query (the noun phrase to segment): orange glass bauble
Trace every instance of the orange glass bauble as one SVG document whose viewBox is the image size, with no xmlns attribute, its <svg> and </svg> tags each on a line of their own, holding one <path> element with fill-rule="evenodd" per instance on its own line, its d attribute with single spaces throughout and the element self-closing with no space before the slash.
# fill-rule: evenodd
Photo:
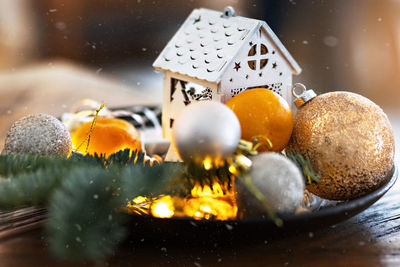
<svg viewBox="0 0 400 267">
<path fill-rule="evenodd" d="M 84 154 L 89 153 L 87 154 L 93 155 L 96 153 L 108 156 L 121 150 L 129 149 L 133 151 L 137 150 L 140 151 L 141 149 L 140 135 L 133 125 L 126 121 L 120 119 L 99 117 L 90 135 L 89 147 L 87 147 L 88 137 L 93 122 L 85 122 L 72 132 L 71 137 L 74 148 Z"/>
<path fill-rule="evenodd" d="M 293 119 L 291 110 L 288 103 L 282 97 L 268 89 L 261 88 L 247 90 L 237 95 L 228 101 L 226 105 L 231 108 L 238 118 L 241 126 L 242 134 L 242 139 L 253 142 L 255 138 L 262 142 L 264 137 L 268 138 L 272 144 L 272 151 L 278 152 L 283 150 L 288 144 L 293 128 Z M 265 145 L 260 146 L 258 151 L 264 151 L 271 150 L 265 142 Z"/>
</svg>

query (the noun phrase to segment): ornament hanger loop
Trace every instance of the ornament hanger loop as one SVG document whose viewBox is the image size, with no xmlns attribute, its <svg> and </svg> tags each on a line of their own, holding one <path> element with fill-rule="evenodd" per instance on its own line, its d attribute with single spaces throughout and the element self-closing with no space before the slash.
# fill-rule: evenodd
<svg viewBox="0 0 400 267">
<path fill-rule="evenodd" d="M 300 83 L 295 83 L 292 89 L 292 94 L 295 98 L 294 102 L 298 108 L 302 106 L 318 95 L 312 90 L 307 90 L 306 86 L 304 84 Z M 302 90 L 299 92 L 297 92 L 296 89 L 299 88 Z"/>
<path fill-rule="evenodd" d="M 224 8 L 223 14 L 222 16 L 226 18 L 227 18 L 235 16 L 235 11 L 233 7 L 232 6 L 228 6 Z"/>
<path fill-rule="evenodd" d="M 301 83 L 298 83 L 294 84 L 294 85 L 292 89 L 292 95 L 297 98 L 301 97 L 304 92 L 308 90 L 307 89 L 305 85 Z M 302 89 L 301 90 L 298 94 L 296 88 Z"/>
</svg>

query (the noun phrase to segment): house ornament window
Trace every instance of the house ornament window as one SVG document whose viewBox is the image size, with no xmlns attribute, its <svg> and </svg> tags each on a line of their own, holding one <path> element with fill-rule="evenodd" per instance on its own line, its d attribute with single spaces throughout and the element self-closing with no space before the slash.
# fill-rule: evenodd
<svg viewBox="0 0 400 267">
<path fill-rule="evenodd" d="M 256 44 L 250 43 L 251 48 L 250 49 L 248 53 L 248 65 L 250 69 L 257 71 L 262 69 L 267 65 L 268 61 L 268 55 L 267 57 L 268 51 L 266 45 L 262 44 Z"/>
</svg>

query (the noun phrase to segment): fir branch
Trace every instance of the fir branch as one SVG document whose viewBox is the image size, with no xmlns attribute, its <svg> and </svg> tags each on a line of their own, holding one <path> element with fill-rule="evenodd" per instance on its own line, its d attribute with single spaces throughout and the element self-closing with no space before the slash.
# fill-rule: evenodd
<svg viewBox="0 0 400 267">
<path fill-rule="evenodd" d="M 320 178 L 319 176 L 314 170 L 311 163 L 309 158 L 307 157 L 305 158 L 299 153 L 294 150 L 287 150 L 286 153 L 287 157 L 293 161 L 300 169 L 302 172 L 305 181 L 307 185 L 320 182 Z"/>
<path fill-rule="evenodd" d="M 127 149 L 123 151 L 120 151 L 109 156 L 105 161 L 105 165 L 108 166 L 114 165 L 125 166 L 133 165 L 137 163 L 140 163 L 144 165 L 149 165 L 149 163 L 145 161 L 145 155 L 143 152 L 139 151 L 132 151 L 128 149 Z"/>
<path fill-rule="evenodd" d="M 207 170 L 202 166 L 192 162 L 187 165 L 187 170 L 185 175 L 189 180 L 188 185 L 192 187 L 196 184 L 203 186 L 207 185 L 212 187 L 213 183 L 217 182 L 221 184 L 226 184 L 231 185 L 232 179 L 232 175 L 229 171 L 229 163 L 225 161 L 221 166 L 216 166 L 211 168 Z"/>
<path fill-rule="evenodd" d="M 7 178 L 15 176 L 22 173 L 28 173 L 35 172 L 36 170 L 45 168 L 49 166 L 53 166 L 57 167 L 65 164 L 66 158 L 59 157 L 53 156 L 31 155 L 21 155 L 17 154 L 15 155 L 0 155 L 0 176 Z"/>
<path fill-rule="evenodd" d="M 76 164 L 62 157 L 47 156 L 29 155 L 2 155 L 0 158 L 0 174 L 3 176 L 0 180 L 0 209 L 7 210 L 19 208 L 27 206 L 38 206 L 45 205 L 53 191 L 58 187 L 65 174 Z"/>
<path fill-rule="evenodd" d="M 79 153 L 72 153 L 68 160 L 72 162 L 78 162 L 80 163 L 95 166 L 93 165 L 101 166 L 105 166 L 106 159 L 104 155 L 100 154 L 101 155 L 96 154 L 95 156 L 89 155 L 90 154 L 83 155 Z"/>
<path fill-rule="evenodd" d="M 61 181 L 70 175 L 70 172 L 83 167 L 113 167 L 116 176 L 118 175 L 117 170 L 125 166 L 132 166 L 136 163 L 141 166 L 144 165 L 149 166 L 144 161 L 144 154 L 141 152 L 135 152 L 131 153 L 128 149 L 112 155 L 106 159 L 103 155 L 97 156 L 84 155 L 73 153 L 68 159 L 59 157 L 49 156 L 27 155 L 4 155 L 0 156 L 0 175 L 5 177 L 0 182 L 0 210 L 9 210 L 29 206 L 39 206 L 46 205 L 53 191 L 59 188 Z"/>
<path fill-rule="evenodd" d="M 25 206 L 47 206 L 49 210 L 47 226 L 49 237 L 50 248 L 58 257 L 64 259 L 100 261 L 112 252 L 117 244 L 124 238 L 126 231 L 124 227 L 124 215 L 121 210 L 131 199 L 139 195 L 158 195 L 164 193 L 175 193 L 185 176 L 186 166 L 180 163 L 167 163 L 151 166 L 145 162 L 145 157 L 143 153 L 126 150 L 106 158 L 101 155 L 94 156 L 74 154 L 68 159 L 45 156 L 7 155 L 0 157 L 0 174 L 9 179 L 0 179 L 0 209 L 19 208 Z"/>
<path fill-rule="evenodd" d="M 146 165 L 148 164 L 145 160 L 145 154 L 141 151 L 132 151 L 128 149 L 111 154 L 108 158 L 101 154 L 96 154 L 93 156 L 88 154 L 84 155 L 78 153 L 74 153 L 70 156 L 69 160 L 75 162 L 79 162 L 88 164 L 93 165 L 97 165 L 101 166 L 106 167 L 114 165 L 123 166 L 133 165 L 137 163 Z"/>
<path fill-rule="evenodd" d="M 45 206 L 54 190 L 58 188 L 66 173 L 69 173 L 68 168 L 64 167 L 52 167 L 54 168 L 40 169 L 34 172 L 23 173 L 13 177 L 13 179 L 4 179 L 0 180 L 0 210 L 8 210 L 30 206 Z"/>
<path fill-rule="evenodd" d="M 121 173 L 118 174 L 122 177 L 122 183 L 121 187 L 127 197 L 126 201 L 128 201 L 135 197 L 140 195 L 145 196 L 165 194 L 174 194 L 170 189 L 175 188 L 181 183 L 180 179 L 183 175 L 185 170 L 183 164 L 179 163 L 167 162 L 160 165 L 139 165 L 131 166 L 121 169 Z M 119 170 L 113 167 L 112 169 L 114 173 Z"/>
<path fill-rule="evenodd" d="M 61 259 L 70 260 L 78 260 L 87 259 L 98 262 L 102 260 L 107 256 L 111 254 L 115 247 L 122 239 L 126 231 L 122 225 L 123 221 L 123 215 L 118 212 L 118 208 L 126 204 L 124 195 L 120 194 L 121 182 L 119 177 L 115 177 L 113 172 L 97 167 L 81 167 L 75 169 L 69 173 L 62 185 L 61 189 L 56 191 L 51 199 L 49 210 L 49 219 L 47 222 L 47 227 L 49 234 L 49 241 L 51 250 Z"/>
<path fill-rule="evenodd" d="M 124 217 L 119 211 L 133 198 L 139 195 L 157 195 L 162 193 L 166 185 L 171 183 L 175 176 L 179 176 L 180 168 L 170 164 L 164 165 L 148 166 L 138 165 L 120 168 L 116 166 L 104 169 L 98 167 L 84 168 L 75 168 L 66 178 L 60 190 L 55 193 L 50 202 L 49 219 L 47 226 L 50 236 L 50 247 L 59 258 L 66 259 L 100 261 L 110 254 L 118 243 L 124 238 L 126 230 L 123 225 Z"/>
</svg>

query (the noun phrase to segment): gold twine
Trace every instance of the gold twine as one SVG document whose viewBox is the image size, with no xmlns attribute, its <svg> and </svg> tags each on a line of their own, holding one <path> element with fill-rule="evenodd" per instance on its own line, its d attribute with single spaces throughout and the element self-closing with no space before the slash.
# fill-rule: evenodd
<svg viewBox="0 0 400 267">
<path fill-rule="evenodd" d="M 87 153 L 89 148 L 90 141 L 91 135 L 95 126 L 98 116 L 99 112 L 106 106 L 105 103 L 102 103 L 100 107 L 97 109 L 93 119 L 91 125 L 88 135 L 86 137 L 81 143 L 75 150 L 75 152 L 80 150 L 79 149 L 86 141 L 87 143 L 85 150 L 85 153 Z"/>
</svg>

